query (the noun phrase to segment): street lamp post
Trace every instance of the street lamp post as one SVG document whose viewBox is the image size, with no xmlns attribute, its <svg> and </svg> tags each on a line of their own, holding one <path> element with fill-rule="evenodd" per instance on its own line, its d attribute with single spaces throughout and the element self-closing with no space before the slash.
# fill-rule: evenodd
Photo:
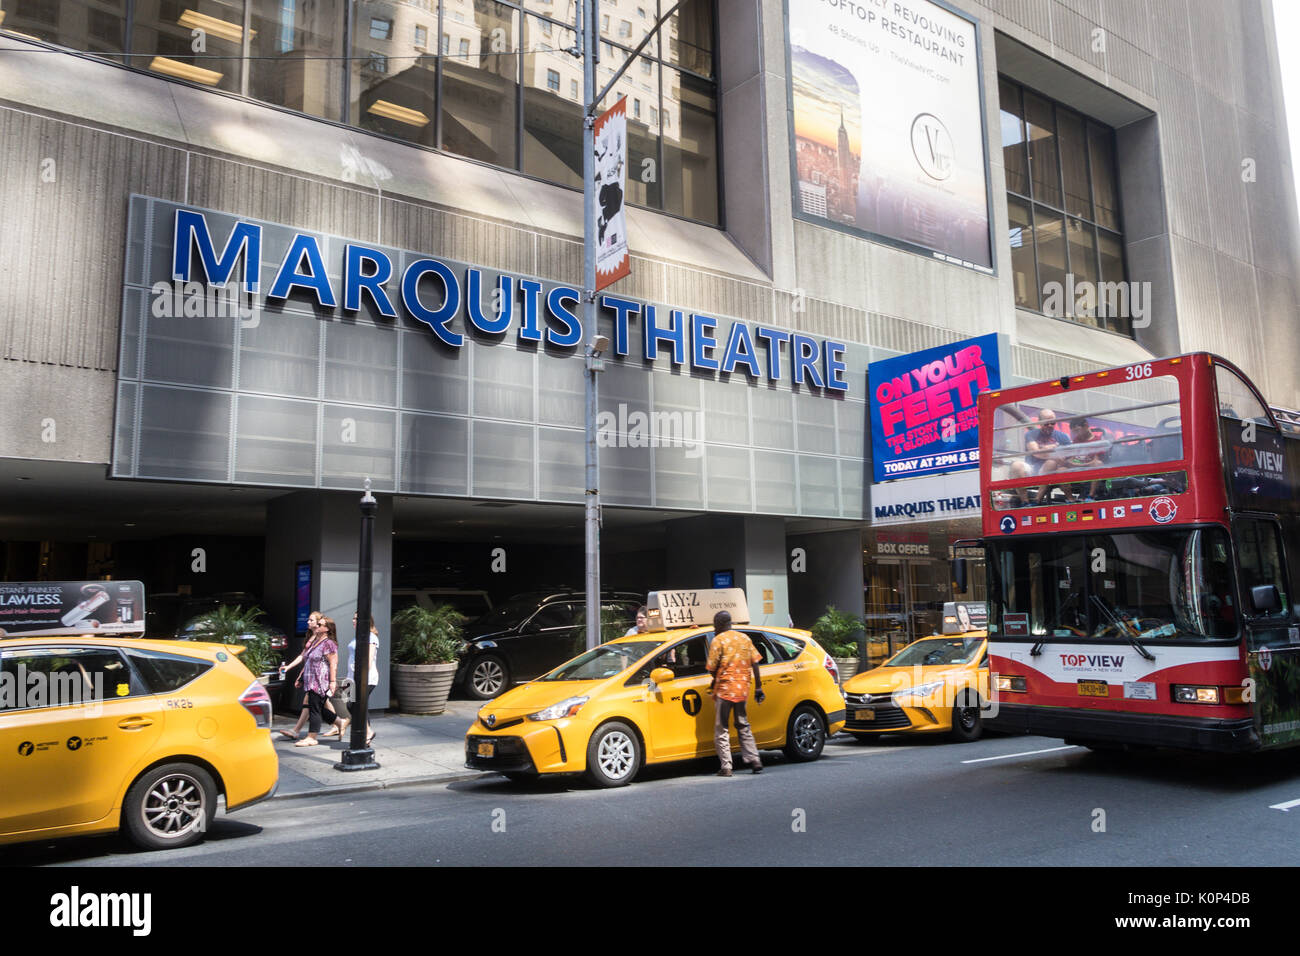
<svg viewBox="0 0 1300 956">
<path fill-rule="evenodd" d="M 379 769 L 380 765 L 374 759 L 374 751 L 366 743 L 368 728 L 368 699 L 370 644 L 370 625 L 372 613 L 373 545 L 374 518 L 377 511 L 377 501 L 371 493 L 371 482 L 368 477 L 364 483 L 364 494 L 360 501 L 361 519 L 355 637 L 353 660 L 352 690 L 354 702 L 351 709 L 351 738 L 340 763 L 335 764 L 336 769 L 346 772 Z"/>
</svg>

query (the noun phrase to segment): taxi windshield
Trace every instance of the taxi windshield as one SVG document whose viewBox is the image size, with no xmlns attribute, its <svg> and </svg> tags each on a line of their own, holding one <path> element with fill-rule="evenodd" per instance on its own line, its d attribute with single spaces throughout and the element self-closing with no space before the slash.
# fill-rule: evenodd
<svg viewBox="0 0 1300 956">
<path fill-rule="evenodd" d="M 617 675 L 634 664 L 651 651 L 663 644 L 660 640 L 606 644 L 588 651 L 540 678 L 541 681 L 570 681 L 603 679 Z"/>
<path fill-rule="evenodd" d="M 950 638 L 919 640 L 906 647 L 882 666 L 901 667 L 966 664 L 972 660 L 984 641 L 983 637 L 975 638 Z"/>
</svg>

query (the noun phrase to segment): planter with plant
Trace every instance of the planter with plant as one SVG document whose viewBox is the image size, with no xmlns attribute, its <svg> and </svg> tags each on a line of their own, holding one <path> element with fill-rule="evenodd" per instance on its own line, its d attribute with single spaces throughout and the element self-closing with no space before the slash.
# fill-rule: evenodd
<svg viewBox="0 0 1300 956">
<path fill-rule="evenodd" d="M 815 621 L 810 630 L 814 638 L 835 661 L 838 669 L 841 683 L 854 675 L 859 667 L 859 645 L 856 638 L 863 632 L 863 620 L 851 614 L 838 610 L 832 605 L 828 605 L 825 613 Z"/>
<path fill-rule="evenodd" d="M 392 679 L 401 712 L 415 714 L 440 714 L 444 712 L 457 667 L 459 653 L 462 645 L 461 628 L 466 618 L 449 605 L 444 604 L 429 610 L 416 605 L 399 612 L 393 619 Z"/>
<path fill-rule="evenodd" d="M 269 632 L 260 622 L 265 613 L 258 607 L 244 609 L 234 606 L 224 605 L 200 617 L 187 629 L 193 640 L 232 645 L 243 645 L 243 650 L 236 655 L 262 683 L 267 684 L 278 663 L 278 655 L 272 650 Z"/>
</svg>

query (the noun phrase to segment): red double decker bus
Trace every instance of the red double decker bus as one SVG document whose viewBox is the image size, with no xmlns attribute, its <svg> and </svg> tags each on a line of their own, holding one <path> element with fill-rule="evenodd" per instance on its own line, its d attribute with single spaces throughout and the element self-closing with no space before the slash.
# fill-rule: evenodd
<svg viewBox="0 0 1300 956">
<path fill-rule="evenodd" d="M 999 707 L 987 722 L 994 729 L 1041 734 L 1096 748 L 1148 745 L 1215 751 L 1248 751 L 1300 743 L 1300 561 L 1300 430 L 1293 416 L 1271 409 L 1241 370 L 1215 355 L 1195 353 L 979 395 L 981 493 L 989 594 L 989 656 Z"/>
</svg>

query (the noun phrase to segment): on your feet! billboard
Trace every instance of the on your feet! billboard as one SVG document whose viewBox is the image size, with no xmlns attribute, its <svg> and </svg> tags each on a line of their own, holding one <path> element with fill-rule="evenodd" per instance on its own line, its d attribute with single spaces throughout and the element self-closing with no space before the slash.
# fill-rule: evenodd
<svg viewBox="0 0 1300 956">
<path fill-rule="evenodd" d="M 967 16 L 932 0 L 788 0 L 790 89 L 794 148 L 794 213 L 797 218 L 834 227 L 981 272 L 993 272 L 984 114 L 977 23 Z"/>
</svg>

